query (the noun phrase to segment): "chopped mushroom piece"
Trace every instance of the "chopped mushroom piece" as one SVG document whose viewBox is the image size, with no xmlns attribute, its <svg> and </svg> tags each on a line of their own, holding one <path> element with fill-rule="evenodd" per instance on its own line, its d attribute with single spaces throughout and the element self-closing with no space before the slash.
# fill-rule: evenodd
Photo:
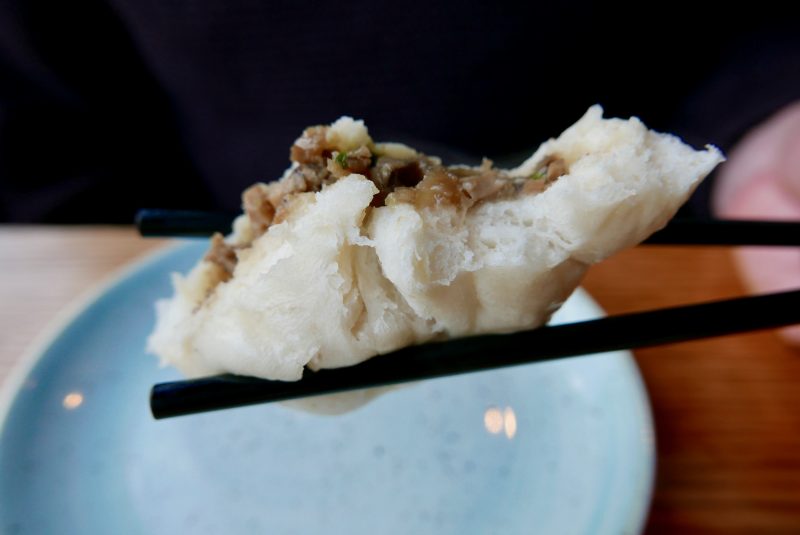
<svg viewBox="0 0 800 535">
<path fill-rule="evenodd" d="M 294 162 L 302 164 L 316 163 L 324 165 L 327 158 L 331 155 L 333 147 L 331 147 L 327 141 L 327 137 L 328 127 L 322 126 L 316 126 L 305 129 L 301 137 L 297 139 L 291 148 L 290 153 L 290 159 Z"/>
<path fill-rule="evenodd" d="M 269 186 L 262 184 L 257 184 L 245 190 L 242 196 L 244 210 L 250 220 L 253 229 L 256 235 L 262 235 L 272 223 L 275 215 L 275 208 L 269 199 Z"/>
<path fill-rule="evenodd" d="M 369 176 L 373 158 L 371 151 L 366 146 L 362 146 L 351 152 L 342 151 L 333 153 L 333 158 L 328 160 L 327 169 L 334 177 L 338 178 L 355 173 Z"/>
<path fill-rule="evenodd" d="M 225 242 L 223 237 L 220 233 L 216 233 L 212 236 L 210 248 L 203 259 L 210 262 L 222 269 L 222 281 L 226 281 L 231 278 L 237 262 L 236 252 L 232 246 Z"/>
<path fill-rule="evenodd" d="M 545 182 L 549 184 L 561 176 L 567 174 L 567 166 L 565 160 L 557 156 L 554 155 L 549 157 L 545 160 L 546 164 L 546 169 Z"/>
</svg>

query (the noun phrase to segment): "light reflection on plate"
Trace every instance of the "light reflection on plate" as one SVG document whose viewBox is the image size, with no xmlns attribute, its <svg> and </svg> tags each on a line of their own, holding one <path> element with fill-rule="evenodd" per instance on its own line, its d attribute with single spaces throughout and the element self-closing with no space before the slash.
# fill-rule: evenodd
<svg viewBox="0 0 800 535">
<path fill-rule="evenodd" d="M 649 405 L 631 355 L 620 352 L 420 382 L 383 395 L 356 411 L 335 417 L 303 413 L 277 405 L 265 405 L 153 422 L 146 402 L 151 384 L 179 377 L 175 371 L 157 368 L 156 359 L 143 353 L 144 339 L 154 323 L 152 301 L 169 293 L 169 271 L 186 270 L 205 249 L 202 243 L 190 243 L 162 253 L 131 270 L 73 317 L 17 376 L 0 420 L 0 533 L 70 534 L 181 533 L 454 533 L 618 534 L 639 532 L 645 519 L 653 481 L 654 449 Z M 578 292 L 558 314 L 557 321 L 573 321 L 601 314 L 584 292 Z"/>
</svg>

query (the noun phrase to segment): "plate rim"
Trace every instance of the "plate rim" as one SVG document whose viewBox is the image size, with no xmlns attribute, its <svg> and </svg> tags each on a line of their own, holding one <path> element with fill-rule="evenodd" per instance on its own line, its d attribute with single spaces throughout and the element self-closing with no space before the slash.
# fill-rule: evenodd
<svg viewBox="0 0 800 535">
<path fill-rule="evenodd" d="M 80 292 L 70 300 L 48 320 L 42 330 L 33 337 L 17 360 L 11 367 L 10 371 L 0 388 L 0 437 L 2 435 L 15 400 L 22 390 L 28 377 L 45 354 L 63 332 L 85 311 L 98 301 L 110 290 L 139 271 L 171 254 L 176 250 L 189 244 L 190 240 L 173 240 L 135 257 L 115 268 Z"/>
</svg>

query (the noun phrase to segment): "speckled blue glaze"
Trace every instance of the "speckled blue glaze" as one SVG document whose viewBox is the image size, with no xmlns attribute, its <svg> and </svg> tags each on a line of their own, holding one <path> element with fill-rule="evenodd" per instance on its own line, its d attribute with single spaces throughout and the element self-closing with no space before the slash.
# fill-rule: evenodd
<svg viewBox="0 0 800 535">
<path fill-rule="evenodd" d="M 151 420 L 147 397 L 152 383 L 178 378 L 176 371 L 159 368 L 155 358 L 144 353 L 145 340 L 154 323 L 153 301 L 170 293 L 168 273 L 189 269 L 206 245 L 196 242 L 180 246 L 141 264 L 91 302 L 39 353 L 31 370 L 19 377 L 0 428 L 0 534 L 173 534 L 177 533 L 374 534 L 632 534 L 641 531 L 650 499 L 654 469 L 653 432 L 648 402 L 639 375 L 628 353 L 620 352 L 420 382 L 382 396 L 354 412 L 335 417 L 306 414 L 275 404 L 159 421 Z M 601 314 L 585 293 L 577 293 L 558 315 L 558 321 L 571 321 Z"/>
</svg>

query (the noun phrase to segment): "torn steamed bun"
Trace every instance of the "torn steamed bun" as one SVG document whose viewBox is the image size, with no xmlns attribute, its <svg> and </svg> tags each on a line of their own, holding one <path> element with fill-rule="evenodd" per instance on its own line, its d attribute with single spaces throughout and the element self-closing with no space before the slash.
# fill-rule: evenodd
<svg viewBox="0 0 800 535">
<path fill-rule="evenodd" d="M 174 295 L 157 303 L 157 324 L 148 342 L 149 350 L 190 377 L 228 373 L 291 381 L 299 379 L 304 370 L 348 366 L 407 345 L 473 334 L 529 329 L 544 324 L 578 285 L 587 268 L 620 250 L 635 245 L 666 224 L 702 180 L 723 158 L 714 146 L 698 152 L 672 136 L 649 131 L 638 119 L 603 119 L 601 107 L 595 106 L 558 138 L 547 141 L 521 166 L 508 170 L 497 169 L 486 159 L 480 167 L 446 166 L 438 159 L 397 143 L 374 143 L 363 123 L 344 116 L 330 126 L 309 127 L 291 148 L 292 165 L 278 182 L 254 185 L 243 194 L 244 214 L 237 219 L 230 237 L 214 236 L 209 253 L 186 275 L 173 275 Z"/>
</svg>

